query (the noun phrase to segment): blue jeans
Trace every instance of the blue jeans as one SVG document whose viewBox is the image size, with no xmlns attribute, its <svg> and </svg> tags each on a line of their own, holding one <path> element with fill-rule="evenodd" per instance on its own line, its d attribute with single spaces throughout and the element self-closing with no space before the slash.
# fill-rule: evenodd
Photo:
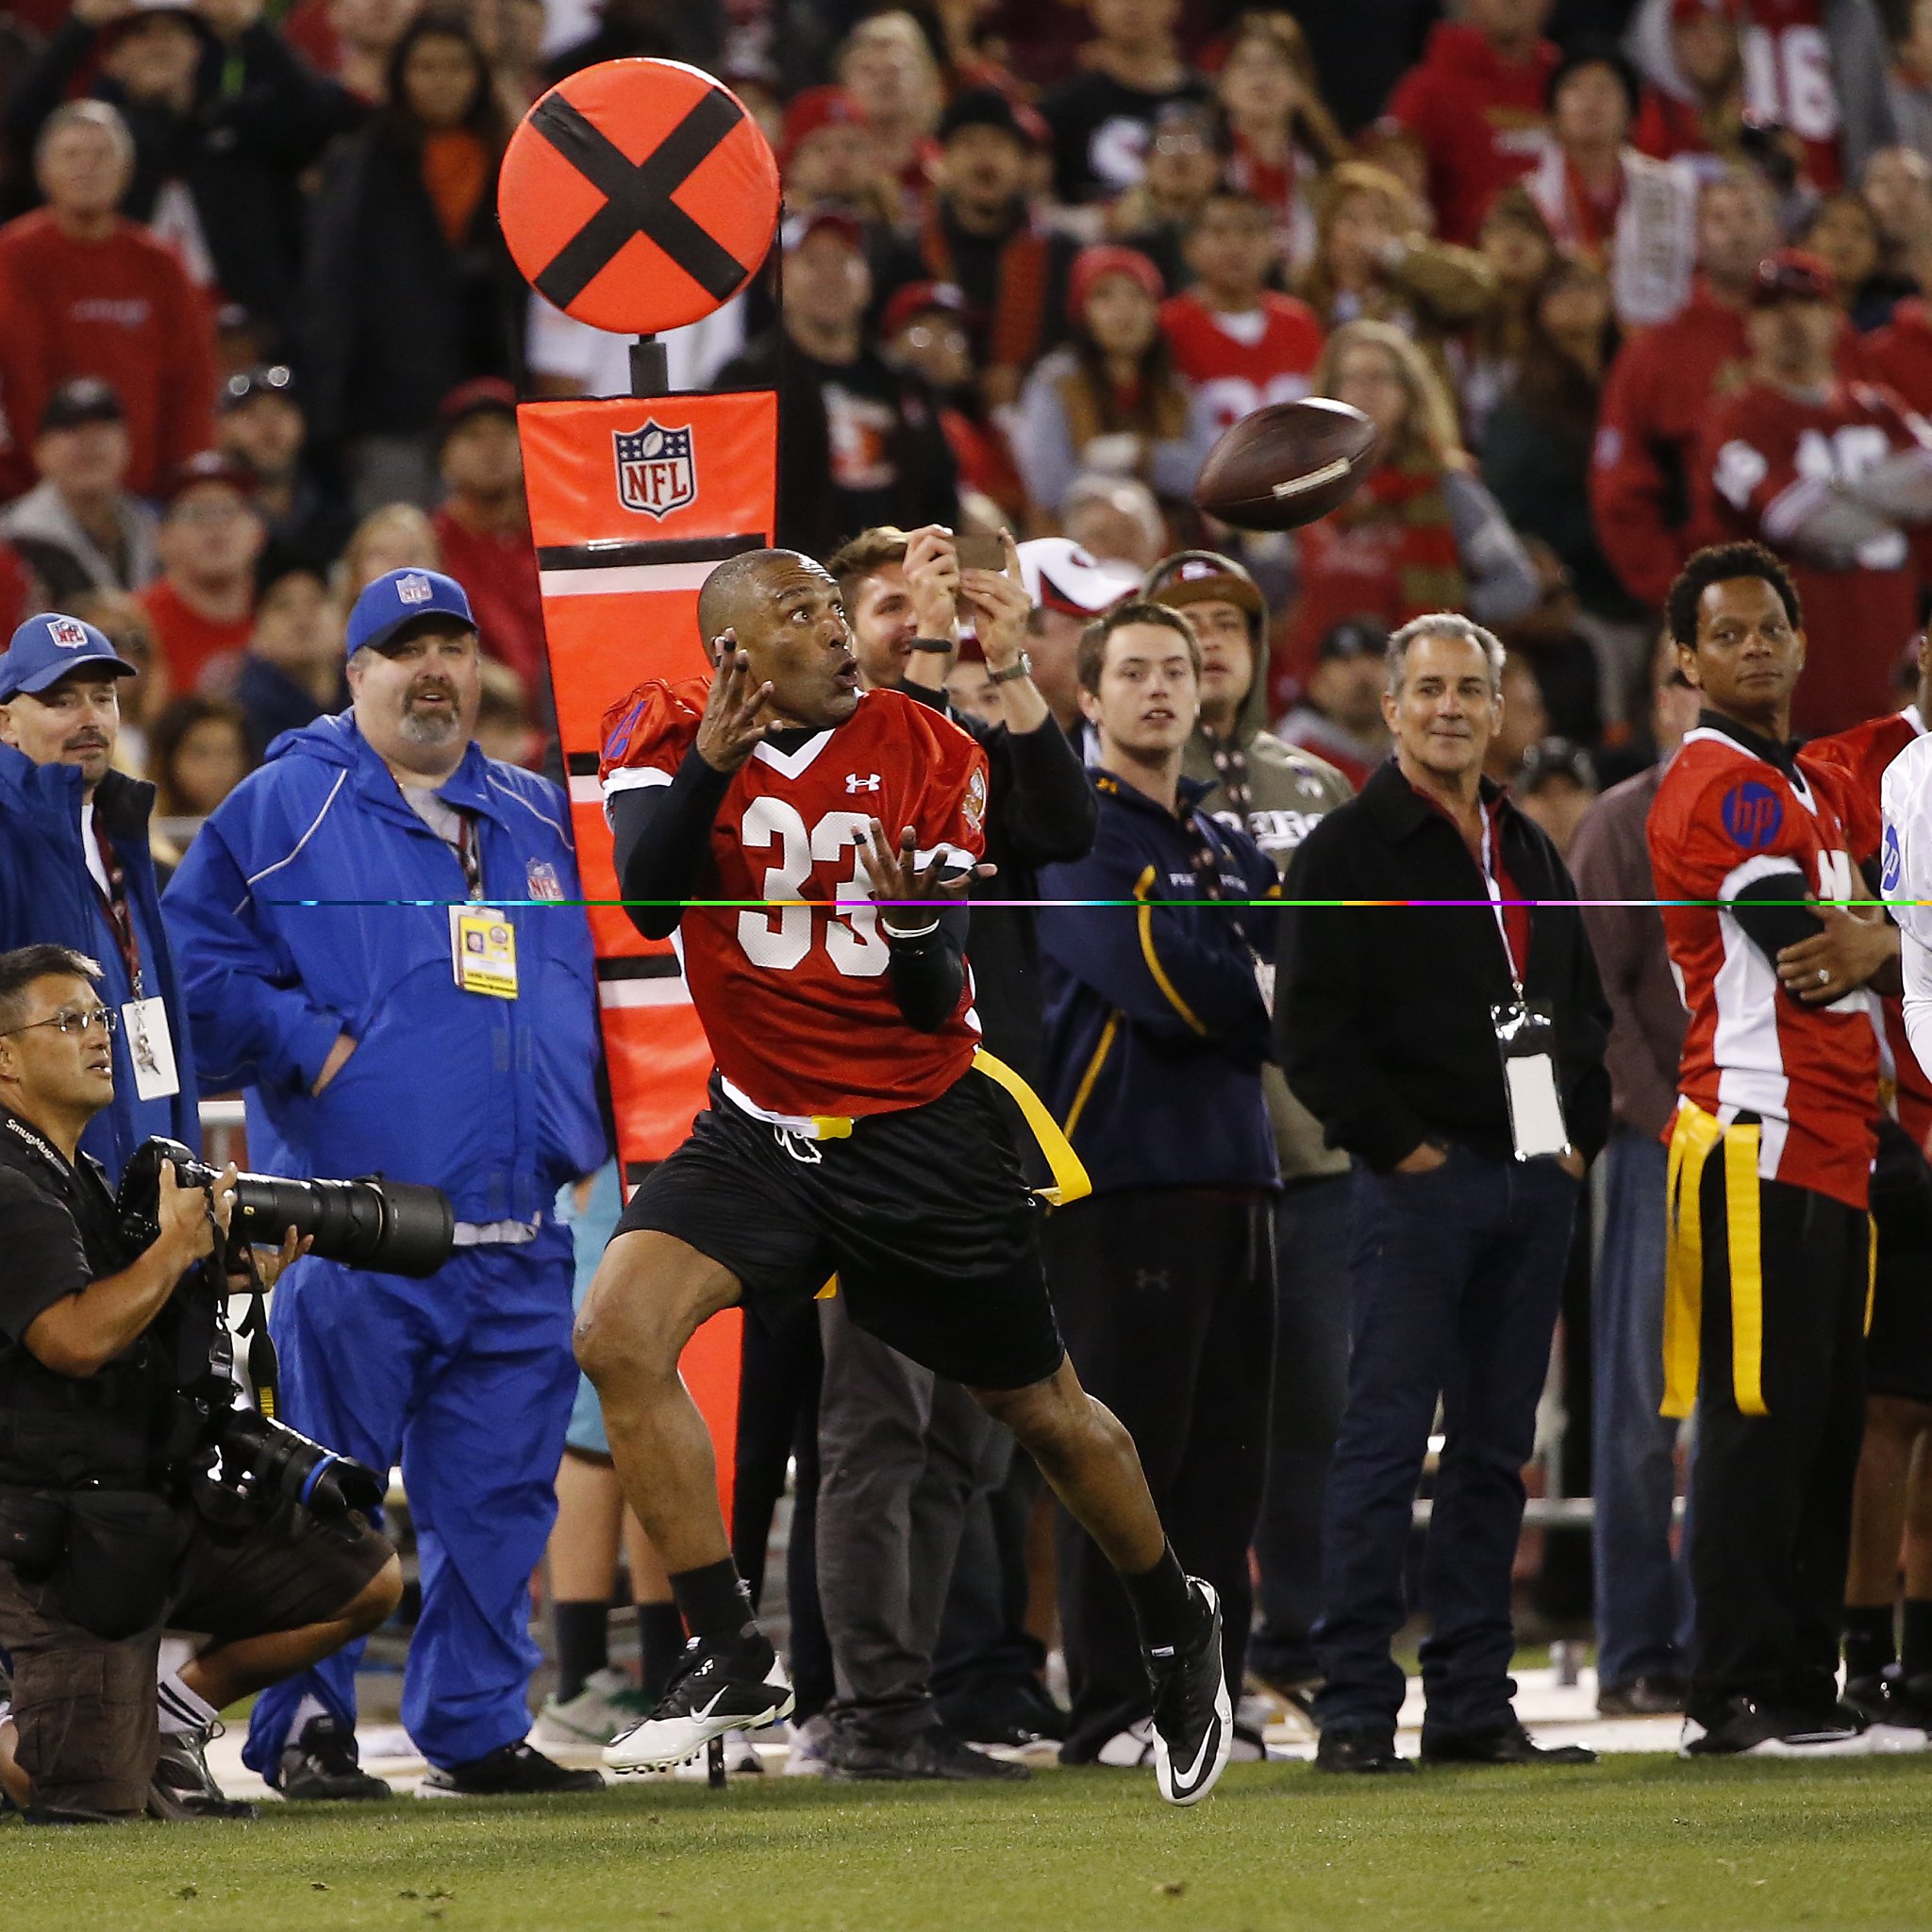
<svg viewBox="0 0 1932 1932">
<path fill-rule="evenodd" d="M 1421 1652 L 1429 1728 L 1448 1732 L 1485 1731 L 1511 1721 L 1511 1574 L 1525 1497 L 1522 1470 L 1533 1448 L 1536 1406 L 1546 1375 L 1579 1188 L 1553 1160 L 1493 1160 L 1456 1147 L 1441 1167 L 1426 1174 L 1379 1175 L 1358 1166 L 1354 1176 L 1350 1272 L 1352 1344 L 1346 1401 L 1326 1492 L 1324 1607 L 1315 1644 L 1324 1681 L 1316 1708 L 1324 1731 L 1393 1727 L 1407 1687 L 1391 1647 L 1407 1614 L 1403 1577 L 1416 1492 L 1440 1397 L 1445 1424 L 1421 1587 L 1432 1630 Z"/>
<path fill-rule="evenodd" d="M 1318 1674 L 1311 1633 L 1322 1610 L 1322 1517 L 1332 1453 L 1344 1402 L 1349 1347 L 1348 1265 L 1352 1181 L 1345 1174 L 1289 1185 L 1277 1204 L 1274 1395 L 1271 1414 L 1265 1491 L 1254 1541 L 1262 1618 L 1249 1647 L 1249 1666 L 1270 1682 L 1297 1684 Z"/>
<path fill-rule="evenodd" d="M 1592 1313 L 1594 1555 L 1598 1674 L 1603 1687 L 1624 1686 L 1641 1675 L 1685 1671 L 1691 1606 L 1687 1572 L 1671 1548 L 1677 1422 L 1658 1416 L 1663 1391 L 1662 1339 L 1665 1269 L 1667 1151 L 1662 1143 L 1619 1126 L 1605 1152 L 1606 1208 Z"/>
</svg>

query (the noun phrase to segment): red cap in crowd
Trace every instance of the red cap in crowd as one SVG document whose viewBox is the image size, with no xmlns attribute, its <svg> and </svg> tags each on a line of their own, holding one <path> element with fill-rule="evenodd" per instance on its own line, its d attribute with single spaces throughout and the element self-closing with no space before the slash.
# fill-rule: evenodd
<svg viewBox="0 0 1932 1932">
<path fill-rule="evenodd" d="M 1682 24 L 1703 15 L 1714 15 L 1724 18 L 1734 25 L 1741 25 L 1742 12 L 1740 0 L 1672 0 L 1671 16 L 1674 24 Z"/>
<path fill-rule="evenodd" d="M 780 158 L 781 165 L 788 166 L 806 139 L 830 125 L 864 125 L 864 113 L 857 98 L 843 88 L 826 85 L 802 91 L 791 102 L 786 113 L 783 126 Z"/>
<path fill-rule="evenodd" d="M 1785 300 L 1836 301 L 1835 282 L 1830 266 L 1820 255 L 1802 249 L 1784 248 L 1766 257 L 1758 263 L 1752 293 L 1753 307 L 1770 307 Z"/>
<path fill-rule="evenodd" d="M 1077 322 L 1095 285 L 1110 275 L 1125 275 L 1139 283 L 1157 303 L 1165 295 L 1164 282 L 1158 268 L 1148 257 L 1135 249 L 1114 244 L 1099 244 L 1083 248 L 1075 258 L 1070 271 L 1068 289 L 1068 311 L 1071 319 Z"/>
<path fill-rule="evenodd" d="M 896 291 L 886 306 L 881 318 L 880 332 L 886 338 L 891 337 L 918 315 L 935 311 L 941 311 L 964 317 L 970 312 L 970 305 L 961 291 L 955 285 L 928 280 L 910 283 Z"/>
<path fill-rule="evenodd" d="M 253 497 L 258 486 L 254 472 L 224 452 L 212 449 L 202 451 L 184 459 L 165 479 L 161 493 L 164 503 L 171 505 L 188 491 L 205 484 L 225 485 L 246 496 Z"/>
<path fill-rule="evenodd" d="M 439 403 L 437 414 L 439 429 L 445 433 L 469 417 L 483 412 L 502 413 L 514 417 L 517 408 L 516 392 L 510 383 L 501 377 L 482 376 L 465 381 L 447 392 Z"/>
<path fill-rule="evenodd" d="M 828 232 L 838 236 L 855 250 L 862 252 L 864 244 L 864 231 L 858 219 L 843 209 L 831 207 L 822 207 L 809 211 L 794 225 L 788 222 L 784 244 L 787 252 L 796 251 L 816 235 Z"/>
</svg>

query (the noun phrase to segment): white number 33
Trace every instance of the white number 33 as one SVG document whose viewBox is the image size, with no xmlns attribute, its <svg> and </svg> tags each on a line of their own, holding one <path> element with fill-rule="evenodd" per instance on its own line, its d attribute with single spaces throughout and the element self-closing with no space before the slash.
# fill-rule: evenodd
<svg viewBox="0 0 1932 1932">
<path fill-rule="evenodd" d="M 852 875 L 835 888 L 839 900 L 869 899 L 872 888 L 858 851 L 869 837 L 871 820 L 865 813 L 839 810 L 826 813 L 809 829 L 796 808 L 783 799 L 766 795 L 755 798 L 746 808 L 739 837 L 747 853 L 777 847 L 777 858 L 764 873 L 760 896 L 771 901 L 799 899 L 817 864 L 836 864 L 846 851 L 852 851 Z M 813 941 L 814 908 L 801 903 L 740 911 L 737 929 L 740 944 L 753 964 L 776 971 L 791 971 L 806 958 Z M 878 976 L 888 969 L 890 948 L 878 932 L 875 908 L 852 904 L 828 915 L 824 931 L 825 951 L 833 967 L 842 974 L 858 977 Z"/>
</svg>

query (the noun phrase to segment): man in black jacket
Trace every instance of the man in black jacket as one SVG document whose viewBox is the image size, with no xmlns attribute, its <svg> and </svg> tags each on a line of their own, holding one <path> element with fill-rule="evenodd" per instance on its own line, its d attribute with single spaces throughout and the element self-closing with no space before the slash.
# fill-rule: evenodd
<svg viewBox="0 0 1932 1932">
<path fill-rule="evenodd" d="M 858 1326 L 837 1296 L 818 1304 L 825 1368 L 819 1415 L 818 1584 L 839 1692 L 820 1736 L 808 1739 L 801 1769 L 819 1754 L 834 1776 L 987 1778 L 1016 1775 L 1019 1769 L 967 1748 L 942 1721 L 929 1681 L 960 1540 L 974 1497 L 998 1490 L 1011 1460 L 1012 1441 L 960 1385 L 929 1372 Z M 990 765 L 987 854 L 999 869 L 982 886 L 988 898 L 1035 899 L 1037 867 L 1084 857 L 1093 841 L 1098 802 L 1074 752 L 1032 682 L 1024 646 L 1030 606 L 1010 536 L 1005 572 L 962 571 L 951 531 L 881 526 L 866 531 L 829 559 L 849 614 L 861 677 L 867 688 L 893 686 L 944 712 L 983 745 Z M 974 914 L 971 936 L 975 1006 L 989 1048 L 1032 1081 L 1041 1057 L 1040 962 L 1034 913 L 1017 907 Z M 986 1715 L 1000 1713 L 998 1742 L 1058 1728 L 1036 1678 L 1030 1703 L 1024 1648 L 1017 1672 L 984 1670 L 1011 1647 L 995 1643 L 966 1663 L 958 1710 L 974 1716 L 969 1736 L 993 1741 Z M 954 710 L 942 684 L 957 650 L 961 603 L 977 634 L 1007 717 L 997 727 Z"/>
<path fill-rule="evenodd" d="M 1539 1748 L 1513 1714 L 1510 1574 L 1524 1505 L 1521 1468 L 1530 1454 L 1583 1171 L 1608 1130 L 1607 1010 L 1569 875 L 1550 841 L 1480 771 L 1501 714 L 1502 646 L 1469 619 L 1444 613 L 1419 617 L 1390 639 L 1385 708 L 1396 756 L 1306 838 L 1289 873 L 1276 1045 L 1291 1088 L 1355 1160 L 1351 1279 L 1353 1343 L 1347 1399 L 1327 1491 L 1319 1767 L 1339 1773 L 1407 1770 L 1393 1742 L 1406 1681 L 1390 1647 L 1407 1614 L 1402 1580 L 1414 1496 L 1440 1396 L 1445 1423 L 1422 1590 L 1433 1629 L 1423 1648 L 1424 1761 L 1590 1762 L 1581 1747 Z"/>
</svg>

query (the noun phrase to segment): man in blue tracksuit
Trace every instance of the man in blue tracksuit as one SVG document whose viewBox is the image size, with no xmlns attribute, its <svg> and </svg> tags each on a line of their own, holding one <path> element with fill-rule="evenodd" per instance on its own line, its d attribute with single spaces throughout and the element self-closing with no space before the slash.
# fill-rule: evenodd
<svg viewBox="0 0 1932 1932">
<path fill-rule="evenodd" d="M 431 1768 L 425 1790 L 451 1795 L 593 1788 L 596 1773 L 568 1774 L 525 1745 L 527 1680 L 540 1657 L 528 1635 L 529 1582 L 555 1514 L 554 1486 L 576 1378 L 571 1349 L 572 1239 L 550 1214 L 557 1190 L 605 1158 L 593 1081 L 597 1052 L 593 958 L 582 910 L 525 902 L 579 898 L 564 802 L 550 782 L 487 758 L 470 740 L 480 696 L 476 631 L 462 590 L 440 574 L 406 569 L 378 579 L 358 597 L 348 625 L 350 710 L 287 734 L 209 820 L 165 896 L 190 1010 L 209 1077 L 246 1086 L 254 1166 L 289 1174 L 347 1176 L 373 1172 L 446 1191 L 458 1226 L 454 1258 L 428 1282 L 362 1272 L 310 1257 L 292 1266 L 275 1291 L 272 1331 L 281 1356 L 281 1415 L 292 1425 L 382 1470 L 400 1460 L 418 1535 L 424 1599 L 406 1677 L 402 1719 Z M 375 1795 L 354 1761 L 354 1645 L 257 1703 L 245 1760 L 291 1797 Z"/>
<path fill-rule="evenodd" d="M 162 922 L 148 834 L 155 788 L 110 768 L 119 726 L 118 683 L 137 674 L 98 629 L 70 616 L 45 612 L 21 624 L 0 659 L 0 952 L 43 941 L 70 946 L 101 963 L 101 1000 L 114 1017 L 114 1100 L 90 1124 L 79 1143 L 115 1184 L 136 1146 L 154 1134 L 200 1147 L 195 1067 L 173 957 Z"/>
<path fill-rule="evenodd" d="M 1089 858 L 1042 870 L 1039 927 L 1046 1004 L 1045 1097 L 1091 1173 L 1092 1196 L 1051 1214 L 1044 1234 L 1049 1284 L 1062 1334 L 1091 1393 L 1112 1408 L 1133 1436 L 1181 1561 L 1220 1593 L 1229 1699 L 1239 1696 L 1252 1601 L 1247 1555 L 1257 1516 L 1265 1460 L 1274 1308 L 1273 1199 L 1279 1174 L 1260 1073 L 1270 1051 L 1270 1016 L 1262 983 L 1276 921 L 1244 903 L 1279 896 L 1275 868 L 1251 838 L 1199 808 L 1206 787 L 1180 775 L 1199 708 L 1201 652 L 1192 628 L 1175 609 L 1137 602 L 1123 606 L 1088 631 L 1078 655 L 1083 709 L 1099 736 L 1099 827 Z M 1060 1604 L 1073 1707 L 1063 1761 L 1133 1764 L 1147 1751 L 1148 1683 L 1119 1582 L 1087 1537 L 1063 1518 L 1057 1539 Z"/>
</svg>

